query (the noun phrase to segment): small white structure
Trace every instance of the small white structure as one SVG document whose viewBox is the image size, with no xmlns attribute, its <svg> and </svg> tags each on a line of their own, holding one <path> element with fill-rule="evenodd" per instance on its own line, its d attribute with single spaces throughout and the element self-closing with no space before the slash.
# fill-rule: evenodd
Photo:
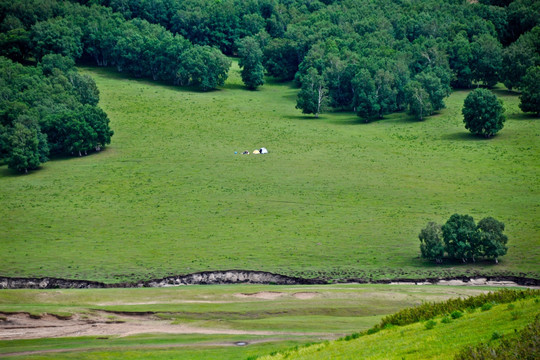
<svg viewBox="0 0 540 360">
<path fill-rule="evenodd" d="M 260 154 L 268 154 L 268 150 L 265 148 L 263 147 L 259 150 Z"/>
</svg>

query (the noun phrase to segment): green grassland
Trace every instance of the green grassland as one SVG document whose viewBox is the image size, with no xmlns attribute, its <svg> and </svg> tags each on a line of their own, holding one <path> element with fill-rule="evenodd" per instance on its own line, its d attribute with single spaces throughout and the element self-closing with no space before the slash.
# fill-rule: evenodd
<svg viewBox="0 0 540 360">
<path fill-rule="evenodd" d="M 537 300 L 529 299 L 513 303 L 513 308 L 506 304 L 497 305 L 487 311 L 476 310 L 448 323 L 441 323 L 442 317 L 435 318 L 436 325 L 431 329 L 427 329 L 424 322 L 417 323 L 401 327 L 393 327 L 370 335 L 366 335 L 354 340 L 326 342 L 295 350 L 282 352 L 272 356 L 262 356 L 257 360 L 278 360 L 282 359 L 305 360 L 340 359 L 340 360 L 367 359 L 451 359 L 465 346 L 492 342 L 502 335 L 512 335 L 515 331 L 519 331 L 536 318 L 540 313 L 540 307 Z"/>
<path fill-rule="evenodd" d="M 139 280 L 200 271 L 234 269 L 259 270 L 290 275 L 336 279 L 356 277 L 382 278 L 494 274 L 514 274 L 539 278 L 540 120 L 521 114 L 516 94 L 500 89 L 495 92 L 504 101 L 508 118 L 504 129 L 493 140 L 474 139 L 463 127 L 461 109 L 467 91 L 455 91 L 446 102 L 448 108 L 420 123 L 400 112 L 366 125 L 354 114 L 343 112 L 324 114 L 318 119 L 303 115 L 294 107 L 297 89 L 288 83 L 267 82 L 259 91 L 246 91 L 241 84 L 238 67 L 234 62 L 229 80 L 223 89 L 204 93 L 126 77 L 108 69 L 84 68 L 80 70 L 94 78 L 101 92 L 100 106 L 108 113 L 115 133 L 110 146 L 103 152 L 84 157 L 55 159 L 26 177 L 15 174 L 4 166 L 0 168 L 0 276 L 48 276 L 116 282 Z M 419 259 L 418 232 L 429 221 L 443 222 L 453 213 L 471 213 L 477 221 L 489 215 L 506 223 L 510 251 L 497 266 L 490 263 L 437 266 Z M 264 145 L 271 153 L 267 155 L 234 155 L 234 151 L 253 150 Z"/>
<path fill-rule="evenodd" d="M 437 302 L 453 297 L 472 296 L 495 288 L 475 287 L 385 285 L 340 285 L 300 286 L 243 285 L 197 286 L 166 288 L 99 289 L 85 290 L 1 290 L 0 295 L 0 313 L 25 312 L 37 316 L 47 313 L 66 317 L 77 314 L 91 316 L 97 312 L 108 311 L 112 317 L 125 313 L 152 312 L 161 319 L 175 323 L 210 329 L 222 329 L 225 334 L 185 334 L 181 335 L 167 334 L 134 335 L 125 337 L 110 336 L 104 337 L 83 337 L 0 341 L 0 356 L 28 351 L 41 352 L 31 356 L 27 353 L 23 358 L 99 359 L 138 358 L 165 359 L 243 359 L 253 355 L 263 355 L 327 338 L 334 338 L 371 328 L 384 316 L 409 306 L 415 306 L 426 301 Z M 260 293 L 281 294 L 273 299 L 245 296 Z M 313 293 L 313 298 L 301 299 L 294 296 L 299 293 Z M 228 335 L 226 330 L 244 330 L 246 335 Z M 236 341 L 246 341 L 250 343 L 247 347 L 230 346 Z M 272 331 L 276 334 L 261 335 L 249 334 L 259 330 Z M 44 353 L 59 350 L 63 352 Z"/>
</svg>

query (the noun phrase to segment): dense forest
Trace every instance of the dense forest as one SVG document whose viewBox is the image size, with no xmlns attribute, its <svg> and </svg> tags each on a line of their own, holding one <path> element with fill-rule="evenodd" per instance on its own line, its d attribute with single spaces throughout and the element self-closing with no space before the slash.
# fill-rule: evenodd
<svg viewBox="0 0 540 360">
<path fill-rule="evenodd" d="M 145 77 L 181 86 L 194 86 L 206 92 L 224 84 L 231 62 L 228 56 L 239 56 L 243 80 L 249 90 L 263 85 L 265 74 L 286 81 L 294 80 L 300 89 L 296 107 L 315 116 L 328 109 L 353 111 L 366 122 L 396 111 L 407 111 L 420 121 L 444 107 L 444 100 L 453 88 L 492 87 L 500 81 L 509 89 L 521 91 L 522 111 L 539 113 L 540 53 L 540 0 L 482 0 L 478 2 L 462 0 L 437 1 L 383 0 L 104 0 L 63 1 L 59 0 L 0 0 L 0 55 L 6 58 L 1 62 L 0 149 L 1 160 L 20 171 L 36 168 L 51 153 L 78 154 L 101 148 L 111 141 L 106 116 L 97 106 L 98 92 L 91 78 L 79 75 L 73 65 L 77 62 L 91 62 L 98 66 L 112 66 L 135 77 Z M 74 118 L 85 125 L 73 125 Z M 101 119 L 99 125 L 91 123 L 97 118 Z"/>
</svg>

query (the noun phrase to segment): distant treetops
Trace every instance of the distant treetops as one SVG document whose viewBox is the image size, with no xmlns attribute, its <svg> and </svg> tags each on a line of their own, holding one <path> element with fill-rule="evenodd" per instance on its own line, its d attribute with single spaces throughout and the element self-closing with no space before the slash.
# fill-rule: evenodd
<svg viewBox="0 0 540 360">
<path fill-rule="evenodd" d="M 503 233 L 505 224 L 491 217 L 484 218 L 476 224 L 473 218 L 468 215 L 453 214 L 444 225 L 440 225 L 434 222 L 429 222 L 425 228 L 421 230 L 419 235 L 421 255 L 423 258 L 435 261 L 437 263 L 441 263 L 445 257 L 449 259 L 458 260 L 465 262 L 472 260 L 474 262 L 480 258 L 493 259 L 498 263 L 498 258 L 506 254 L 508 238 Z"/>
</svg>

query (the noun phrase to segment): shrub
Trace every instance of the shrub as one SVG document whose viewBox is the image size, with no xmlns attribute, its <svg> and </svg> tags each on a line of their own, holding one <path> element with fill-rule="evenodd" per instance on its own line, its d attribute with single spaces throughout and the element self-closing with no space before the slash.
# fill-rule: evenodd
<svg viewBox="0 0 540 360">
<path fill-rule="evenodd" d="M 382 319 L 380 324 L 369 330 L 372 333 L 379 331 L 388 324 L 399 325 L 405 325 L 434 318 L 434 317 L 450 313 L 452 318 L 455 319 L 463 315 L 462 311 L 470 307 L 477 308 L 488 302 L 494 302 L 500 304 L 504 304 L 516 301 L 522 299 L 532 298 L 540 295 L 540 290 L 534 289 L 519 290 L 503 289 L 498 291 L 465 298 L 457 298 L 451 299 L 438 303 L 427 303 L 414 307 L 404 309 L 394 314 L 386 316 Z"/>
<path fill-rule="evenodd" d="M 493 306 L 493 303 L 486 303 L 482 305 L 481 308 L 482 311 L 486 311 L 490 310 Z"/>
<path fill-rule="evenodd" d="M 441 321 L 441 323 L 448 324 L 446 323 L 451 323 L 452 320 L 447 316 L 445 316 Z"/>
<path fill-rule="evenodd" d="M 502 338 L 502 334 L 498 333 L 500 332 L 494 331 L 492 334 L 491 340 L 496 340 Z"/>
<path fill-rule="evenodd" d="M 518 310 L 515 310 L 510 312 L 512 321 L 513 320 L 517 320 L 522 314 L 522 312 Z"/>
<path fill-rule="evenodd" d="M 451 314 L 452 319 L 457 319 L 463 316 L 463 313 L 460 311 L 456 311 L 458 310 L 454 311 Z"/>
<path fill-rule="evenodd" d="M 434 328 L 437 323 L 437 322 L 433 320 L 430 320 L 425 323 L 425 328 L 428 330 L 430 330 Z"/>
</svg>

